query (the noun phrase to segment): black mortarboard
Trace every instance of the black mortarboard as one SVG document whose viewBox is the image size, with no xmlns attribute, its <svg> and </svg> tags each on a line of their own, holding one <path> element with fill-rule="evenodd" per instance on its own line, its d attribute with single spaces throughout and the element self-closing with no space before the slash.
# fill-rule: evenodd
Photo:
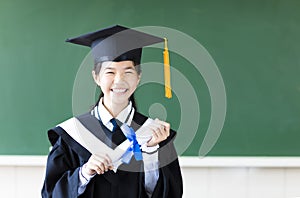
<svg viewBox="0 0 300 198">
<path fill-rule="evenodd" d="M 107 61 L 117 61 L 132 60 L 136 64 L 140 64 L 142 53 L 142 49 L 143 47 L 162 42 L 166 43 L 166 39 L 154 36 L 149 34 L 125 27 L 118 25 L 113 26 L 93 32 L 82 35 L 74 38 L 67 39 L 66 42 L 68 42 L 80 45 L 87 46 L 92 48 L 92 53 L 95 63 Z M 165 63 L 165 75 L 166 93 L 166 97 L 171 98 L 170 72 L 169 67 L 166 73 L 166 61 L 169 66 L 167 46 L 165 45 L 164 59 Z M 166 75 L 168 76 L 166 79 Z"/>
<path fill-rule="evenodd" d="M 87 46 L 92 48 L 92 52 L 95 62 L 113 61 L 133 60 L 136 64 L 140 64 L 141 57 L 142 53 L 142 48 L 146 46 L 161 42 L 164 42 L 164 39 L 148 34 L 118 25 L 114 26 L 110 27 L 96 31 L 91 33 L 85 34 L 75 38 L 68 39 L 65 41 L 77 44 Z"/>
</svg>

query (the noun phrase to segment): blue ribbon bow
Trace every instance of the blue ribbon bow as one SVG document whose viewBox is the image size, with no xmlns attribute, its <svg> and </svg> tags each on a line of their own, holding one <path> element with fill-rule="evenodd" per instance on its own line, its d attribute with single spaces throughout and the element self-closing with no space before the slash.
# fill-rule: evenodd
<svg viewBox="0 0 300 198">
<path fill-rule="evenodd" d="M 135 132 L 132 127 L 125 125 L 126 133 L 124 133 L 126 137 L 132 144 L 123 155 L 122 158 L 122 162 L 126 163 L 127 165 L 130 162 L 132 154 L 132 152 L 137 162 L 143 159 L 142 154 L 139 143 L 137 141 Z"/>
</svg>

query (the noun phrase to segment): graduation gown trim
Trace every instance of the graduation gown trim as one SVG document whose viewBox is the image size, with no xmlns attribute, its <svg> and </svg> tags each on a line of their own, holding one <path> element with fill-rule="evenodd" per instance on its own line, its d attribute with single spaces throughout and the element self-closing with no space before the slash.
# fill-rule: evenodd
<svg viewBox="0 0 300 198">
<path fill-rule="evenodd" d="M 82 146 L 87 149 L 90 153 L 98 155 L 103 154 L 108 154 L 111 158 L 113 162 L 113 163 L 118 161 L 120 160 L 122 156 L 131 145 L 132 143 L 128 140 L 127 139 L 124 141 L 114 149 L 111 148 L 107 145 L 109 141 L 108 139 L 103 132 L 98 134 L 101 136 L 100 139 L 95 136 L 95 130 L 90 131 L 75 117 L 72 118 L 58 125 L 60 127 L 70 136 L 77 142 Z"/>
</svg>

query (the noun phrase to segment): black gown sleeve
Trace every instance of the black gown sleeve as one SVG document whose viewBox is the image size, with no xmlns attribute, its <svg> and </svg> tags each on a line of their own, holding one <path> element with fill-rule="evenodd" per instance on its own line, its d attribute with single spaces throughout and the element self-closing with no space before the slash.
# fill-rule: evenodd
<svg viewBox="0 0 300 198">
<path fill-rule="evenodd" d="M 48 156 L 46 170 L 46 174 L 44 183 L 42 191 L 42 198 L 73 198 L 78 196 L 79 173 L 79 169 L 80 165 L 76 156 L 70 148 L 65 143 L 60 136 L 57 140 Z"/>
<path fill-rule="evenodd" d="M 176 136 L 176 132 L 174 130 L 170 130 L 170 136 L 165 140 L 159 143 L 158 158 L 159 156 L 159 178 L 156 185 L 151 198 L 181 198 L 183 194 L 183 184 L 181 172 L 179 164 L 178 157 L 176 150 L 174 146 L 174 141 Z M 137 112 L 136 111 L 134 118 L 135 123 L 139 126 L 143 126 L 143 123 L 149 118 Z"/>
<path fill-rule="evenodd" d="M 175 149 L 173 141 L 174 141 L 176 134 L 176 132 L 171 130 L 170 135 L 170 137 L 166 140 L 160 143 L 159 156 L 160 169 L 159 170 L 159 178 L 157 182 L 156 186 L 152 195 L 152 198 L 181 198 L 183 194 L 183 184 L 181 172 L 179 163 L 177 153 Z"/>
</svg>

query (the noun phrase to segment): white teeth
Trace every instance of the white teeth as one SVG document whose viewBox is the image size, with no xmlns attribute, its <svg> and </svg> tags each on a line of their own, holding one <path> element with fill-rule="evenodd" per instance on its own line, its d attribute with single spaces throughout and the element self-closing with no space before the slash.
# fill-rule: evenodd
<svg viewBox="0 0 300 198">
<path fill-rule="evenodd" d="M 128 89 L 112 89 L 113 92 L 118 93 L 122 93 L 126 91 Z"/>
</svg>

